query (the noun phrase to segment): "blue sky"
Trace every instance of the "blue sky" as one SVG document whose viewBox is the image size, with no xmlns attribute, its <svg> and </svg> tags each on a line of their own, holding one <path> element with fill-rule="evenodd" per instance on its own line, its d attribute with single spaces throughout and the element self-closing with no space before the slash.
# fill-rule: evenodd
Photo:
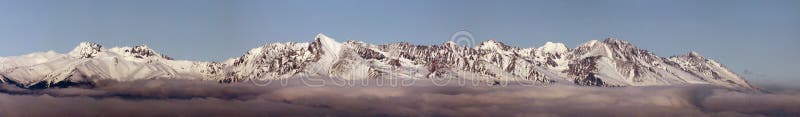
<svg viewBox="0 0 800 117">
<path fill-rule="evenodd" d="M 439 44 L 450 39 L 450 35 L 459 30 L 469 30 L 479 40 L 495 39 L 519 47 L 537 47 L 548 41 L 561 42 L 573 47 L 589 40 L 615 37 L 630 41 L 641 48 L 650 50 L 663 57 L 687 53 L 693 50 L 721 62 L 735 71 L 751 79 L 776 82 L 783 81 L 798 81 L 795 73 L 799 73 L 800 47 L 800 1 L 792 0 L 779 1 L 775 0 L 685 0 L 663 1 L 635 0 L 545 0 L 496 1 L 404 0 L 385 1 L 373 0 L 354 1 L 350 0 L 331 1 L 279 0 L 267 1 L 220 0 L 2 0 L 0 7 L 0 56 L 9 56 L 48 50 L 67 52 L 80 42 L 89 41 L 100 43 L 106 46 L 126 46 L 146 44 L 160 52 L 179 59 L 219 61 L 238 56 L 250 49 L 272 42 L 310 42 L 316 33 L 323 33 L 339 40 L 358 40 L 378 44 L 404 41 L 419 44 Z M 751 73 L 744 74 L 745 69 Z"/>
</svg>

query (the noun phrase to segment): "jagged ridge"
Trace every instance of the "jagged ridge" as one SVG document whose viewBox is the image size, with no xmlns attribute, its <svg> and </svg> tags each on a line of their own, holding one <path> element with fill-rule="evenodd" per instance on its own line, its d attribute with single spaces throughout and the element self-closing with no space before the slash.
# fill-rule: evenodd
<svg viewBox="0 0 800 117">
<path fill-rule="evenodd" d="M 659 57 L 649 51 L 640 49 L 626 41 L 610 38 L 601 41 L 593 40 L 572 49 L 567 48 L 564 44 L 548 42 L 537 48 L 520 48 L 509 46 L 494 40 L 485 41 L 474 47 L 463 47 L 451 42 L 446 42 L 440 45 L 415 45 L 405 42 L 382 45 L 373 45 L 358 41 L 338 42 L 331 38 L 319 33 L 311 43 L 274 43 L 250 50 L 240 57 L 233 58 L 221 63 L 174 60 L 151 49 L 145 45 L 130 47 L 118 47 L 107 49 L 98 44 L 85 42 L 80 44 L 68 54 L 60 54 L 52 52 L 31 54 L 19 56 L 0 58 L 0 82 L 12 82 L 27 86 L 65 82 L 83 83 L 106 79 L 121 81 L 164 78 L 182 78 L 206 80 L 214 80 L 222 82 L 238 82 L 250 80 L 265 80 L 291 78 L 298 75 L 311 76 L 336 77 L 346 79 L 380 79 L 403 78 L 421 79 L 440 78 L 460 78 L 484 81 L 488 83 L 511 80 L 528 80 L 546 84 L 558 82 L 590 86 L 636 86 L 698 84 L 710 84 L 733 88 L 753 89 L 744 79 L 713 60 L 707 59 L 695 52 L 667 58 Z"/>
</svg>

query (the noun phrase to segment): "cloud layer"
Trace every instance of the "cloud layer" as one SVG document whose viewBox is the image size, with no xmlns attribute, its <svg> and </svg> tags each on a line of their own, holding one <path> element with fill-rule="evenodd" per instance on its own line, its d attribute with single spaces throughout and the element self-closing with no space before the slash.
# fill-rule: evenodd
<svg viewBox="0 0 800 117">
<path fill-rule="evenodd" d="M 368 81 L 368 86 L 312 86 L 296 81 L 290 81 L 284 84 L 273 82 L 265 86 L 259 86 L 248 83 L 221 84 L 213 82 L 177 80 L 150 80 L 146 81 L 101 83 L 91 89 L 81 88 L 69 88 L 34 90 L 22 89 L 12 85 L 0 85 L 0 107 L 0 116 L 141 116 L 325 116 L 329 115 L 336 116 L 796 116 L 800 115 L 800 92 L 756 93 L 742 92 L 707 86 L 653 87 L 635 87 L 613 88 L 581 87 L 561 85 L 542 87 L 532 87 L 515 85 L 507 86 L 437 86 L 425 81 L 416 81 L 414 85 L 403 87 L 376 86 L 374 81 Z"/>
</svg>

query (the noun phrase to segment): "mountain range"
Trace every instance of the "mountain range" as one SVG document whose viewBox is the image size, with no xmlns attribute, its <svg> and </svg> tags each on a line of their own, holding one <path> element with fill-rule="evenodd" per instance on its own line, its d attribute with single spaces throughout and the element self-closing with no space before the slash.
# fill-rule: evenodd
<svg viewBox="0 0 800 117">
<path fill-rule="evenodd" d="M 484 41 L 473 47 L 460 46 L 451 40 L 440 45 L 416 45 L 405 42 L 378 45 L 357 41 L 348 41 L 340 42 L 319 33 L 312 42 L 302 43 L 291 42 L 267 44 L 247 51 L 241 56 L 218 62 L 175 60 L 144 45 L 129 47 L 115 47 L 109 48 L 92 42 L 82 42 L 70 52 L 64 54 L 51 51 L 32 53 L 18 56 L 0 57 L 0 82 L 12 84 L 26 88 L 66 87 L 80 85 L 90 85 L 107 80 L 116 81 L 128 81 L 154 79 L 180 79 L 217 81 L 221 83 L 242 82 L 252 80 L 270 80 L 294 78 L 298 76 L 321 77 L 332 77 L 350 80 L 373 79 L 467 79 L 491 83 L 502 81 L 530 81 L 542 84 L 551 84 L 555 83 L 605 87 L 687 85 L 692 84 L 705 84 L 738 89 L 756 89 L 743 78 L 720 64 L 693 51 L 686 54 L 668 57 L 660 57 L 647 50 L 640 49 L 628 42 L 613 38 L 589 41 L 574 48 L 567 48 L 564 44 L 548 42 L 541 47 L 531 48 L 518 48 L 493 40 Z"/>
</svg>

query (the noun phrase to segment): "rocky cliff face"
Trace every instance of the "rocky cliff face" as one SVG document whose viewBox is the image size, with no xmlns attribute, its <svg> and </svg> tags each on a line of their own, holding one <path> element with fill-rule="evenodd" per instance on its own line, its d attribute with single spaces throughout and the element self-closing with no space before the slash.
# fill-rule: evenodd
<svg viewBox="0 0 800 117">
<path fill-rule="evenodd" d="M 252 49 L 241 56 L 220 63 L 173 60 L 145 46 L 121 47 L 106 49 L 98 44 L 90 43 L 82 43 L 68 54 L 41 53 L 12 57 L 0 58 L 0 63 L 4 64 L 0 73 L 3 82 L 12 82 L 28 86 L 39 83 L 54 84 L 61 82 L 91 82 L 97 79 L 113 79 L 122 81 L 159 78 L 183 78 L 188 75 L 195 79 L 212 80 L 223 82 L 238 82 L 250 80 L 269 80 L 291 78 L 299 75 L 333 77 L 348 79 L 392 79 L 396 78 L 429 79 L 435 78 L 468 79 L 494 83 L 501 81 L 516 80 L 533 81 L 544 84 L 560 82 L 588 86 L 638 86 L 694 84 L 710 84 L 733 88 L 753 89 L 744 79 L 713 60 L 707 59 L 693 51 L 688 54 L 666 58 L 660 57 L 646 50 L 639 49 L 628 42 L 611 38 L 601 41 L 593 40 L 572 49 L 567 48 L 564 44 L 549 42 L 538 48 L 519 48 L 510 46 L 494 40 L 482 42 L 474 47 L 463 47 L 449 41 L 439 45 L 415 45 L 404 42 L 381 45 L 375 45 L 357 41 L 340 42 L 319 33 L 311 43 L 273 43 Z M 28 59 L 36 61 L 24 61 Z"/>
</svg>

